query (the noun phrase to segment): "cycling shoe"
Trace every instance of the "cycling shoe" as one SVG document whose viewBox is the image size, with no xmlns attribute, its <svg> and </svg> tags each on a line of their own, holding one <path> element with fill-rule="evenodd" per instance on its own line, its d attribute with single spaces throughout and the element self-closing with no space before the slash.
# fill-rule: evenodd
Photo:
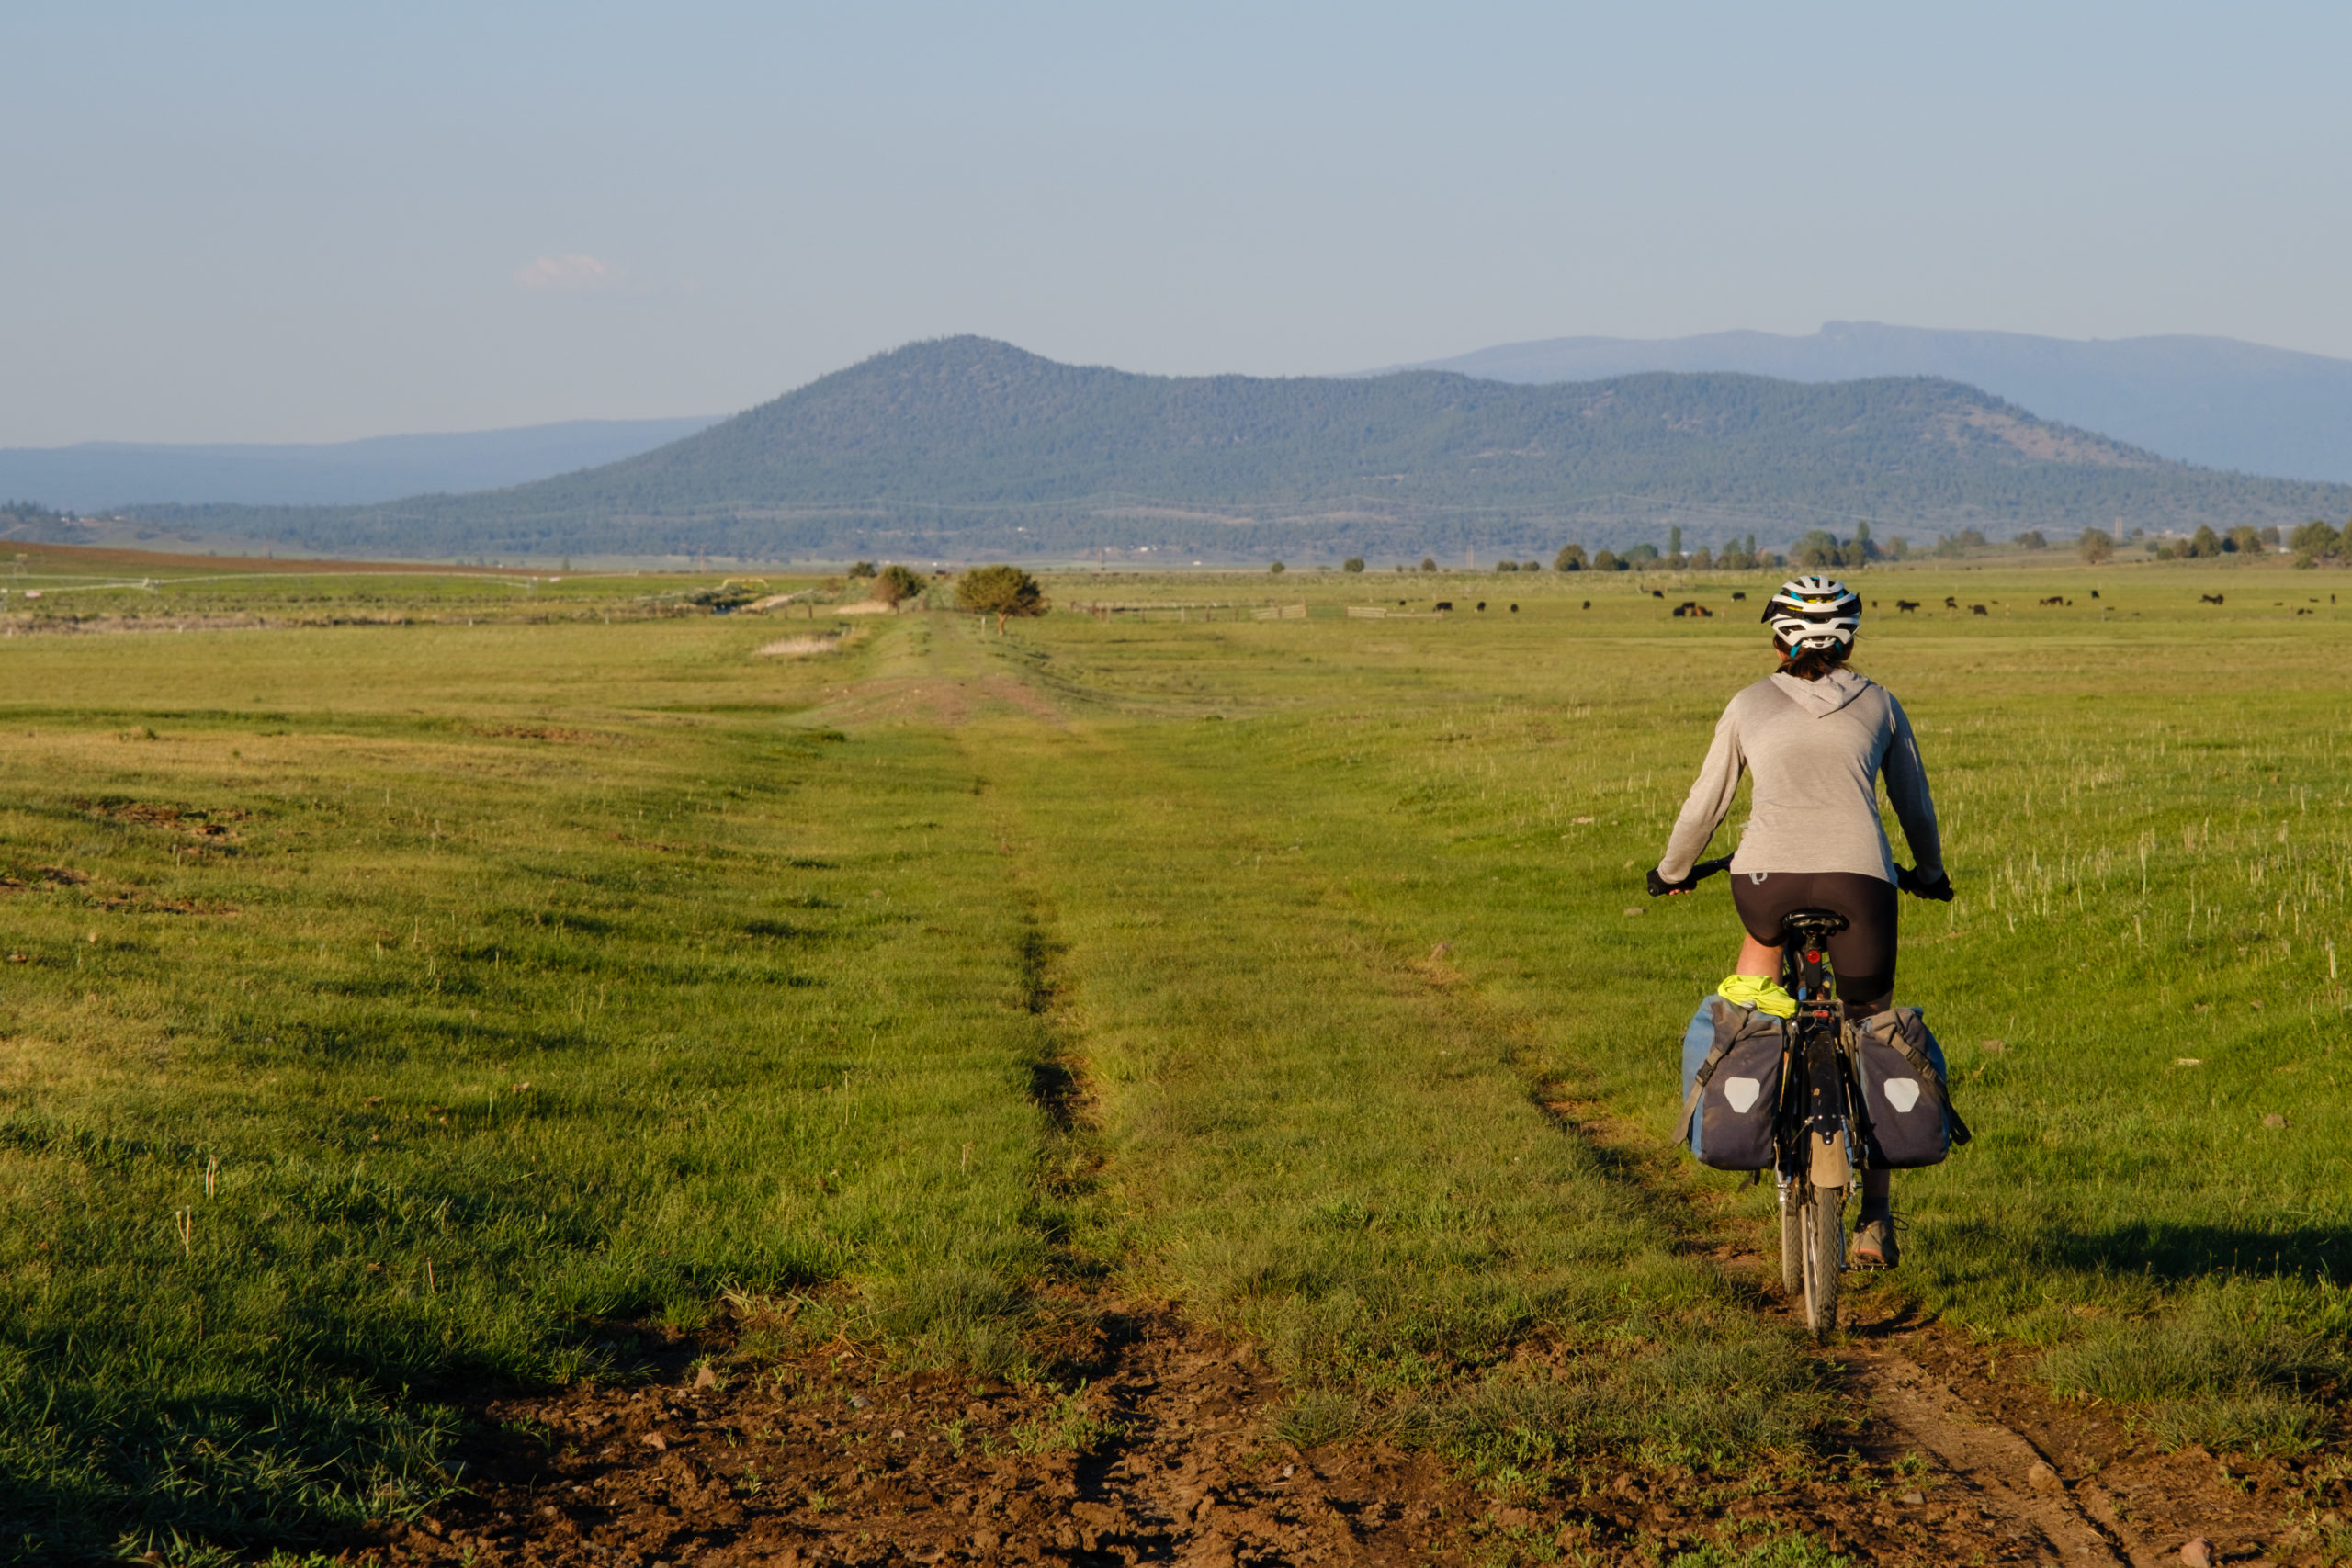
<svg viewBox="0 0 2352 1568">
<path fill-rule="evenodd" d="M 1899 1263 L 1900 1250 L 1891 1207 L 1874 1211 L 1866 1207 L 1859 1216 L 1853 1239 L 1854 1260 L 1857 1267 L 1874 1269 L 1893 1269 Z"/>
</svg>

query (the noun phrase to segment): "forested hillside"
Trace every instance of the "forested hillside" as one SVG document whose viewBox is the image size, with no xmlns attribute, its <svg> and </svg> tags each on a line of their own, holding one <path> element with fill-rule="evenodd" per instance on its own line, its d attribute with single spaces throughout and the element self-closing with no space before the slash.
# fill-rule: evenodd
<svg viewBox="0 0 2352 1568">
<path fill-rule="evenodd" d="M 1752 533 L 1770 542 L 1866 518 L 1882 536 L 1957 529 L 2275 524 L 2352 511 L 2352 487 L 2257 479 L 2196 469 L 2095 434 L 2045 422 L 1967 386 L 1927 378 L 1806 385 L 1747 376 L 1648 374 L 1566 386 L 1513 385 L 1423 370 L 1369 378 L 1161 378 L 1058 364 L 994 341 L 967 337 L 917 344 L 843 370 L 687 438 L 631 459 L 508 490 L 355 508 L 159 510 L 159 520 L 340 553 L 433 555 L 726 554 L 769 559 L 854 553 L 912 558 L 1077 555 L 1102 548 L 1197 558 L 1444 554 L 1466 548 L 1545 556 L 1565 537 L 1629 545 L 1681 525 L 1692 545 Z"/>
</svg>

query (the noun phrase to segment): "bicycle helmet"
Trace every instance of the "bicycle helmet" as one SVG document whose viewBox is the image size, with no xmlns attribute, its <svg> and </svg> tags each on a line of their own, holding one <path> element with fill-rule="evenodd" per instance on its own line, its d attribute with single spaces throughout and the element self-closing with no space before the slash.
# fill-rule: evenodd
<svg viewBox="0 0 2352 1568">
<path fill-rule="evenodd" d="M 1807 649 L 1851 649 L 1861 614 L 1860 597 L 1839 581 L 1817 574 L 1809 574 L 1785 582 L 1772 597 L 1761 618 L 1772 626 L 1775 641 L 1784 653 L 1791 656 Z"/>
</svg>

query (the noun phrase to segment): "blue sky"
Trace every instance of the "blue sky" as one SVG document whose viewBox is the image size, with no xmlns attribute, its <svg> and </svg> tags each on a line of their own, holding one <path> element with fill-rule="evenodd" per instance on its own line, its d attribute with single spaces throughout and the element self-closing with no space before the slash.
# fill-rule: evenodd
<svg viewBox="0 0 2352 1568">
<path fill-rule="evenodd" d="M 914 337 L 978 331 L 1061 358 L 1169 372 L 1319 373 L 1436 356 L 1506 341 L 1569 334 L 1672 335 L 1739 327 L 1804 333 L 1831 318 L 2095 336 L 2202 332 L 2351 357 L 2352 6 L 2312 5 L 964 5 L 74 4 L 0 12 L 11 86 L 0 119 L 0 446 L 96 439 L 274 441 L 733 410 Z"/>
</svg>

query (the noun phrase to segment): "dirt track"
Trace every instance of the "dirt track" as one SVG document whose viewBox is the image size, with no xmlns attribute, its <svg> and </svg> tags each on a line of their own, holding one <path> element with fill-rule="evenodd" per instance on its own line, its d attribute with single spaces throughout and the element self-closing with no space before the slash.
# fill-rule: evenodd
<svg viewBox="0 0 2352 1568">
<path fill-rule="evenodd" d="M 1067 1319 L 1067 1351 L 1095 1375 L 1074 1399 L 958 1373 L 896 1371 L 846 1344 L 823 1347 L 697 1388 L 690 1366 L 708 1347 L 679 1341 L 648 1347 L 655 1377 L 639 1388 L 485 1399 L 469 1463 L 478 1493 L 356 1553 L 387 1562 L 654 1564 L 973 1562 L 1393 1563 L 1533 1561 L 1654 1563 L 1710 1540 L 1754 1542 L 1799 1529 L 1864 1563 L 2178 1563 L 2184 1540 L 2210 1537 L 2216 1562 L 2322 1562 L 2306 1524 L 2312 1510 L 2346 1506 L 2340 1481 L 2315 1497 L 2293 1467 L 2275 1462 L 2228 1472 L 2211 1454 L 2137 1452 L 2109 1411 L 2054 1401 L 2027 1379 L 2023 1361 L 1995 1360 L 1953 1332 L 1894 1319 L 1863 1323 L 1831 1354 L 1854 1401 L 1850 1450 L 1726 1482 L 1672 1472 L 1599 1471 L 1544 1499 L 1504 1500 L 1480 1493 L 1431 1456 L 1362 1441 L 1300 1452 L 1266 1431 L 1279 1387 L 1255 1355 L 1195 1328 L 1165 1305 L 1077 1303 Z M 1047 1451 L 1089 1424 L 1097 1435 L 1087 1456 Z"/>
</svg>

